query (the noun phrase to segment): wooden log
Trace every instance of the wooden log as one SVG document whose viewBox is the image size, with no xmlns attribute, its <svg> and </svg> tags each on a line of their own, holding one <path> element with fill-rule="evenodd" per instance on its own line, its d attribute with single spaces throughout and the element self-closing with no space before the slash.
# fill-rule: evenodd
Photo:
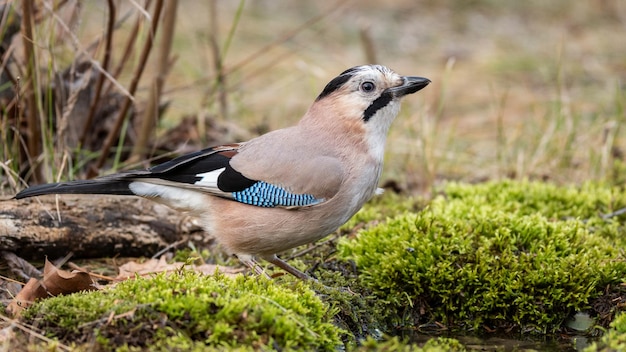
<svg viewBox="0 0 626 352">
<path fill-rule="evenodd" d="M 25 259 L 41 259 L 45 256 L 52 258 L 62 257 L 72 252 L 75 258 L 88 258 L 118 256 L 150 256 L 173 242 L 188 238 L 198 243 L 206 239 L 203 231 L 187 222 L 181 227 L 182 214 L 157 203 L 136 197 L 89 195 L 64 195 L 60 196 L 47 196 L 21 200 L 12 200 L 0 201 L 0 250 L 13 252 Z"/>
</svg>

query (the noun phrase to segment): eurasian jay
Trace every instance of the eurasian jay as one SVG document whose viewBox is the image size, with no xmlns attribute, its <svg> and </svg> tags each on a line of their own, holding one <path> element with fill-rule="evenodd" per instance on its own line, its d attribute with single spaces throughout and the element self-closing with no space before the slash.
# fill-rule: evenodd
<svg viewBox="0 0 626 352">
<path fill-rule="evenodd" d="M 38 185 L 27 188 L 16 195 L 16 199 L 49 194 L 96 194 L 135 195 L 154 200 L 198 218 L 207 232 L 245 264 L 259 273 L 263 272 L 253 258 L 260 257 L 303 280 L 310 277 L 276 256 L 280 252 L 321 239 L 334 231 L 349 219 L 375 194 L 382 169 L 386 137 L 391 124 L 399 112 L 401 98 L 418 91 L 431 83 L 427 78 L 399 75 L 385 66 L 366 65 L 347 69 L 328 83 L 297 125 L 273 131 L 246 142 L 213 147 L 185 155 L 145 170 L 124 172 L 93 179 Z"/>
</svg>

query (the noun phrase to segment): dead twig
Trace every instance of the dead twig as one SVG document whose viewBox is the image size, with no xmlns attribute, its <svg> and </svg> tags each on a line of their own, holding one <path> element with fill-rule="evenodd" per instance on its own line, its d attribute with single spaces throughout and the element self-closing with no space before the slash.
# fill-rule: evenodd
<svg viewBox="0 0 626 352">
<path fill-rule="evenodd" d="M 157 66 L 156 70 L 157 74 L 154 78 L 151 86 L 149 98 L 147 105 L 143 113 L 137 139 L 134 144 L 131 156 L 127 161 L 131 163 L 141 160 L 146 154 L 150 135 L 153 133 L 157 123 L 159 112 L 159 108 L 164 82 L 170 70 L 170 58 L 171 50 L 174 38 L 178 0 L 169 0 L 165 5 L 161 43 L 157 57 Z"/>
<path fill-rule="evenodd" d="M 113 143 L 118 136 L 133 101 L 131 98 L 135 93 L 144 70 L 150 53 L 153 46 L 153 42 L 158 28 L 159 19 L 163 8 L 164 2 L 163 0 L 158 0 L 156 4 L 154 14 L 152 20 L 150 32 L 146 39 L 141 53 L 139 62 L 131 81 L 131 84 L 128 91 L 129 91 L 131 97 L 127 96 L 117 118 L 113 127 L 109 132 L 102 148 L 102 152 L 99 157 L 95 165 L 95 169 L 90 170 L 90 176 L 94 176 L 97 175 L 97 170 L 103 166 L 108 157 L 110 148 L 112 147 Z"/>
<path fill-rule="evenodd" d="M 93 119 L 99 104 L 101 96 L 101 94 L 105 79 L 105 75 L 99 75 L 98 78 L 94 95 L 94 99 L 90 107 L 83 130 L 80 136 L 79 142 L 79 146 L 84 146 L 86 138 L 91 127 Z M 113 0 L 108 0 L 109 14 L 106 36 L 104 57 L 102 67 L 106 72 L 109 68 L 113 37 L 116 14 L 116 9 Z"/>
<path fill-rule="evenodd" d="M 49 6 L 48 2 L 43 2 L 44 7 L 50 12 L 52 17 L 67 34 L 67 37 L 71 42 L 75 50 L 82 55 L 91 63 L 92 67 L 98 70 L 101 74 L 105 75 L 109 82 L 113 85 L 122 93 L 128 98 L 134 100 L 133 94 L 132 94 L 111 75 L 108 71 L 104 70 L 98 61 L 93 59 L 87 49 L 84 49 L 79 40 L 76 36 L 67 25 L 57 14 L 53 12 L 53 8 Z"/>
<path fill-rule="evenodd" d="M 625 214 L 626 214 L 626 208 L 621 208 L 623 209 L 620 209 L 611 213 L 606 214 L 602 215 L 602 219 L 607 220 L 611 218 Z"/>
<path fill-rule="evenodd" d="M 151 257 L 153 259 L 161 257 L 162 255 L 172 249 L 174 249 L 185 242 L 189 240 L 185 238 L 184 238 L 169 244 L 169 245 L 160 250 Z"/>
<path fill-rule="evenodd" d="M 228 102 L 226 88 L 226 76 L 223 63 L 223 56 L 219 46 L 218 15 L 217 0 L 212 0 L 210 4 L 210 25 L 211 29 L 210 38 L 210 46 L 212 54 L 216 73 L 215 85 L 214 85 L 217 90 L 221 119 L 227 119 L 228 115 Z"/>
<path fill-rule="evenodd" d="M 9 318 L 3 315 L 0 315 L 0 319 L 7 323 L 11 324 L 9 326 L 15 327 L 29 335 L 36 338 L 46 342 L 63 351 L 70 351 L 73 349 L 69 346 L 63 344 L 56 340 L 47 337 L 43 334 L 35 331 L 36 328 L 32 326 L 24 324 L 18 320 Z"/>
<path fill-rule="evenodd" d="M 22 21 L 23 41 L 26 64 L 26 84 L 23 85 L 27 109 L 26 116 L 28 127 L 27 154 L 29 158 L 31 170 L 31 177 L 34 182 L 39 182 L 43 181 L 42 169 L 40 163 L 36 161 L 42 152 L 41 133 L 41 128 L 36 99 L 36 91 L 38 86 L 37 79 L 37 65 L 34 46 L 33 13 L 34 15 L 34 0 L 22 0 L 22 6 L 23 10 Z"/>
<path fill-rule="evenodd" d="M 135 47 L 136 40 L 139 36 L 138 34 L 141 27 L 142 20 L 143 16 L 139 16 L 132 29 L 129 35 L 122 55 L 119 61 L 117 66 L 113 69 L 112 73 L 112 77 L 119 77 L 126 63 L 130 61 L 129 59 L 132 52 Z M 105 91 L 104 96 L 108 94 L 113 85 L 109 85 Z M 147 0 L 144 8 L 149 8 L 152 0 Z"/>
</svg>

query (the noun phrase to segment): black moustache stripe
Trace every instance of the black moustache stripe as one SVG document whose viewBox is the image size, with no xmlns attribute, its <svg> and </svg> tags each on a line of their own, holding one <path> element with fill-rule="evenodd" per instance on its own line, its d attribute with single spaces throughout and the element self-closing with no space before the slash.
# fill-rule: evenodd
<svg viewBox="0 0 626 352">
<path fill-rule="evenodd" d="M 393 95 L 389 92 L 383 92 L 382 95 L 372 102 L 364 112 L 363 117 L 364 122 L 368 122 L 371 117 L 374 116 L 377 111 L 383 108 L 389 104 L 393 99 Z"/>
</svg>

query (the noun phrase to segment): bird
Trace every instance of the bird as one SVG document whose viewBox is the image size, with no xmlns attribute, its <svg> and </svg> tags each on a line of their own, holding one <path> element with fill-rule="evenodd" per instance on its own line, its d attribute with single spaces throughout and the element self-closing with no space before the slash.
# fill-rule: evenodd
<svg viewBox="0 0 626 352">
<path fill-rule="evenodd" d="M 386 140 L 391 124 L 398 115 L 402 98 L 426 87 L 432 81 L 420 76 L 403 76 L 382 65 L 362 65 L 345 70 L 327 84 L 296 125 L 272 131 L 245 142 L 215 146 L 187 154 L 147 169 L 121 172 L 92 179 L 35 185 L 25 189 L 15 195 L 15 199 L 52 194 L 100 194 L 140 196 L 163 204 L 197 218 L 202 227 L 218 241 L 225 249 L 258 274 L 265 273 L 256 260 L 263 259 L 302 280 L 315 280 L 307 274 L 295 268 L 277 256 L 281 252 L 316 241 L 332 233 L 349 220 L 377 191 L 382 171 Z"/>
</svg>

